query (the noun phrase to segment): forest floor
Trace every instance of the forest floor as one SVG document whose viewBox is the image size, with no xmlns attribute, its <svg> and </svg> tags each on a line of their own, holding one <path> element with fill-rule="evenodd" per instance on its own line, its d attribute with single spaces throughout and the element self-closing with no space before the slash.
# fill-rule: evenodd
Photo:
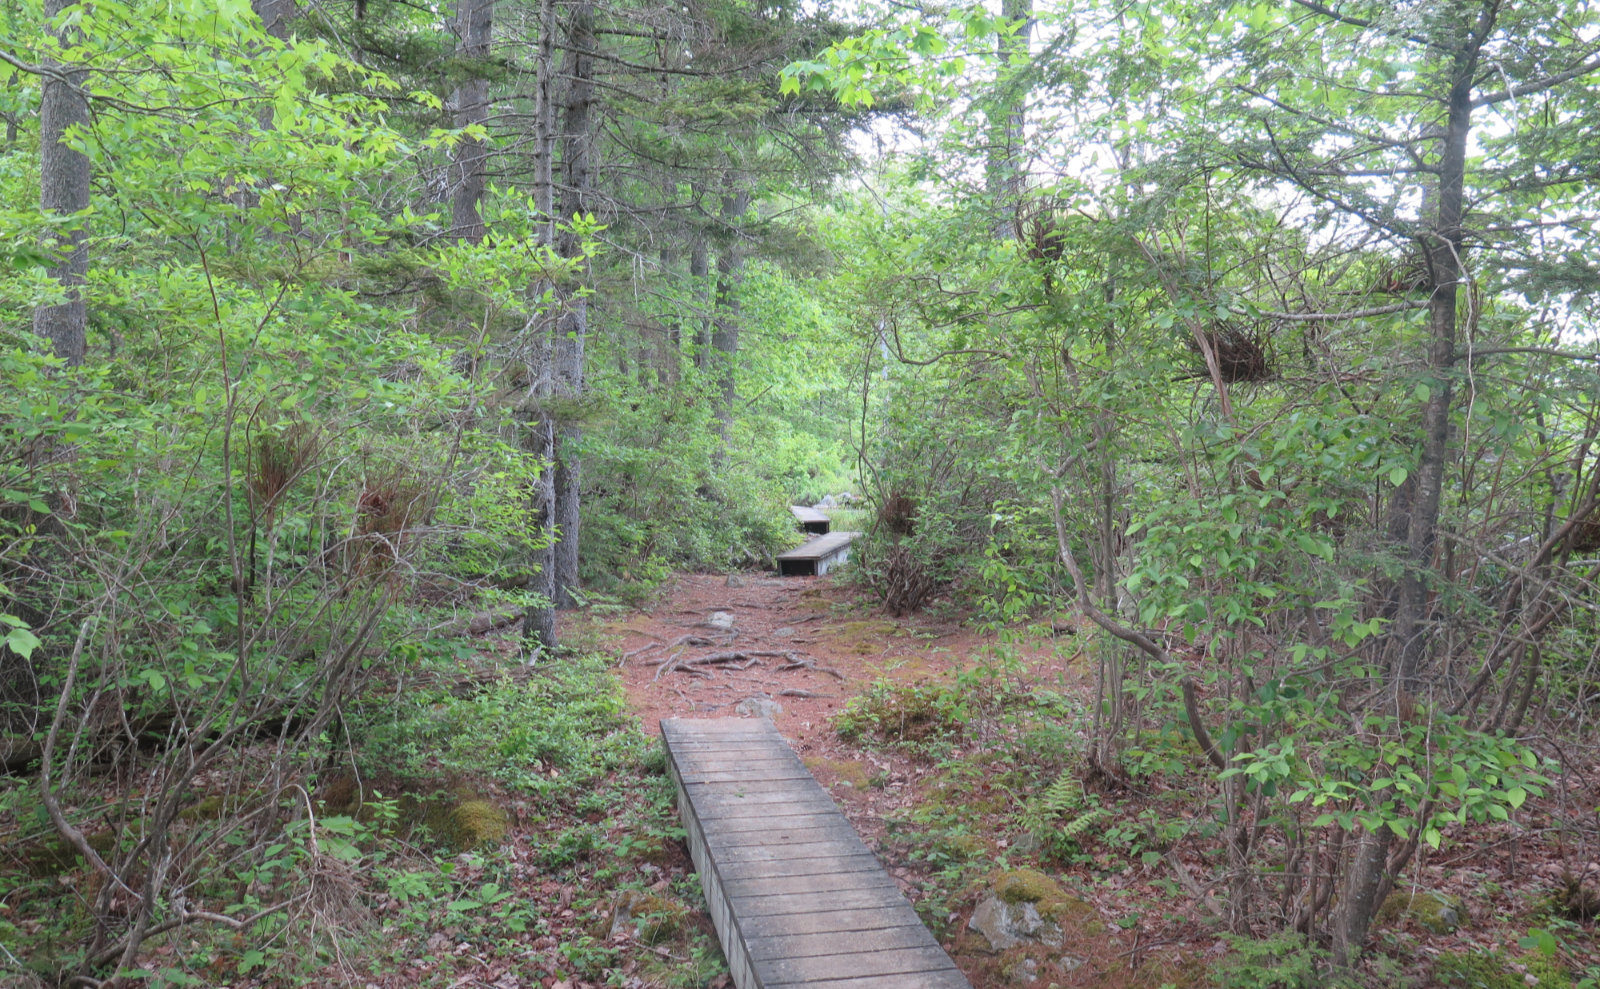
<svg viewBox="0 0 1600 989">
<path fill-rule="evenodd" d="M 1093 682 L 1071 620 L 1056 622 L 1053 637 L 982 634 L 947 606 L 891 619 L 864 592 L 828 578 L 685 575 L 652 608 L 604 623 L 601 636 L 617 654 L 628 705 L 652 737 L 662 717 L 770 716 L 979 989 L 1009 985 L 1122 987 L 1315 985 L 1315 953 L 1292 937 L 1258 946 L 1226 935 L 1174 869 L 1215 874 L 1206 834 L 1205 769 L 1188 739 L 1169 736 L 1161 743 L 1195 765 L 1111 789 L 1082 783 L 1081 753 Z M 1598 801 L 1593 775 L 1574 771 L 1555 781 L 1546 801 L 1531 802 L 1521 823 L 1464 827 L 1441 851 L 1414 864 L 1375 932 L 1376 951 L 1364 981 L 1368 986 L 1588 987 L 1598 961 L 1593 920 L 1566 918 L 1549 906 L 1566 874 L 1600 878 L 1595 849 L 1563 847 L 1553 815 Z M 967 922 L 993 889 L 1030 869 L 1051 879 L 1066 932 L 1061 944 L 996 951 Z M 1438 903 L 1459 911 L 1460 925 L 1440 921 Z M 1217 889 L 1203 896 L 1215 909 Z"/>
<path fill-rule="evenodd" d="M 982 627 L 945 599 L 908 618 L 888 617 L 868 592 L 833 578 L 680 575 L 644 610 L 608 605 L 568 616 L 569 655 L 529 666 L 515 629 L 439 638 L 376 683 L 363 703 L 358 775 L 328 769 L 313 785 L 323 843 L 281 853 L 303 902 L 250 940 L 202 926 L 147 943 L 140 962 L 164 984 L 269 989 L 311 985 L 383 989 L 728 989 L 729 983 L 682 838 L 658 735 L 660 718 L 770 715 L 977 989 L 1309 989 L 1326 953 L 1294 936 L 1269 937 L 1281 904 L 1256 901 L 1248 918 L 1256 938 L 1231 936 L 1215 917 L 1226 890 L 1203 883 L 1228 871 L 1212 771 L 1173 713 L 1146 707 L 1124 756 L 1136 774 L 1113 783 L 1085 771 L 1082 755 L 1092 722 L 1093 672 L 1082 652 L 1093 636 L 1063 615 L 1032 630 Z M 1413 860 L 1378 925 L 1360 985 L 1369 989 L 1600 989 L 1600 945 L 1593 913 L 1600 900 L 1600 739 L 1553 731 L 1533 743 L 1560 756 L 1564 769 L 1510 821 L 1449 827 L 1442 850 Z M 0 906 L 0 987 L 40 988 L 78 940 L 96 878 L 71 854 L 52 849 L 20 776 L 0 797 Z M 1062 928 L 1060 940 L 997 950 L 969 921 L 994 894 L 1028 901 Z M 194 793 L 194 821 L 238 788 L 222 778 Z M 1263 852 L 1263 888 L 1271 889 L 1273 860 Z"/>
</svg>

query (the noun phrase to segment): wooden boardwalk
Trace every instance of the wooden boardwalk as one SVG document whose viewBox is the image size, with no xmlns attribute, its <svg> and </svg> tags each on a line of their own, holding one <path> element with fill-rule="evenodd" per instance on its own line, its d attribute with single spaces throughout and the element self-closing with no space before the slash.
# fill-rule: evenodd
<svg viewBox="0 0 1600 989">
<path fill-rule="evenodd" d="M 780 576 L 820 576 L 848 559 L 850 543 L 862 534 L 851 531 L 837 531 L 811 538 L 801 546 L 779 554 L 776 558 Z"/>
<path fill-rule="evenodd" d="M 746 719 L 665 719 L 660 723 L 689 847 L 737 989 L 969 989 L 970 984 L 927 930 L 889 876 L 769 720 Z"/>
<path fill-rule="evenodd" d="M 831 528 L 831 519 L 824 513 L 815 509 L 804 506 L 791 506 L 790 510 L 803 530 L 812 534 L 827 534 Z"/>
</svg>

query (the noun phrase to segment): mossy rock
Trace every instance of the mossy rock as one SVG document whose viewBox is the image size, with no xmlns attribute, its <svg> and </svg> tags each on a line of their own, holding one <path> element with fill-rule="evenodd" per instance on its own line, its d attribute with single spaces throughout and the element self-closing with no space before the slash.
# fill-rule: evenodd
<svg viewBox="0 0 1600 989">
<path fill-rule="evenodd" d="M 1391 923 L 1397 920 L 1410 920 L 1433 934 L 1448 934 L 1461 927 L 1467 917 L 1465 906 L 1461 899 L 1440 893 L 1397 891 L 1389 896 L 1380 907 L 1375 918 L 1379 923 Z"/>
<path fill-rule="evenodd" d="M 478 798 L 465 800 L 439 808 L 442 813 L 429 823 L 443 843 L 456 851 L 468 851 L 498 846 L 503 843 L 510 829 L 510 818 L 506 811 L 490 800 Z"/>
<path fill-rule="evenodd" d="M 1093 935 L 1104 933 L 1105 929 L 1095 908 L 1086 902 L 1067 893 L 1056 880 L 1037 870 L 1027 868 L 996 872 L 990 881 L 996 895 L 1007 904 L 1031 903 L 1043 918 L 1066 928 Z"/>
<path fill-rule="evenodd" d="M 21 848 L 19 856 L 28 875 L 35 878 L 46 878 L 58 876 L 75 870 L 84 863 L 76 848 L 65 839 L 58 836 L 25 845 Z M 86 841 L 93 850 L 103 856 L 110 854 L 117 845 L 115 834 L 111 830 L 86 834 Z"/>
<path fill-rule="evenodd" d="M 356 817 L 371 795 L 353 774 L 341 773 L 320 780 L 315 792 L 321 816 L 345 816 Z"/>
<path fill-rule="evenodd" d="M 207 796 L 183 809 L 179 814 L 179 819 L 190 822 L 203 821 L 214 821 L 237 813 L 244 809 L 253 801 L 262 799 L 263 795 L 258 791 L 223 795 L 215 794 Z"/>
<path fill-rule="evenodd" d="M 640 890 L 630 890 L 620 893 L 613 906 L 609 933 L 613 938 L 629 928 L 640 942 L 647 945 L 656 945 L 673 939 L 685 930 L 690 916 L 690 910 L 686 905 L 676 900 Z"/>
<path fill-rule="evenodd" d="M 932 681 L 909 683 L 878 681 L 870 690 L 852 699 L 832 720 L 840 738 L 853 741 L 869 736 L 891 743 L 921 743 L 959 738 L 965 732 L 963 700 L 953 689 Z"/>
</svg>

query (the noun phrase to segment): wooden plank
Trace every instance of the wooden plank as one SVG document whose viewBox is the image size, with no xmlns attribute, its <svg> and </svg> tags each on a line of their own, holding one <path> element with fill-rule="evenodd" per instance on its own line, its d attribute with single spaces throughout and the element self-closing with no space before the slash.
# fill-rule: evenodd
<svg viewBox="0 0 1600 989">
<path fill-rule="evenodd" d="M 847 839 L 842 837 L 831 840 L 798 842 L 792 841 L 769 841 L 763 845 L 728 843 L 727 847 L 718 849 L 719 862 L 733 863 L 770 860 L 803 861 L 815 858 L 827 859 L 832 857 L 869 854 L 865 846 L 852 835 Z"/>
<path fill-rule="evenodd" d="M 849 951 L 820 956 L 758 960 L 754 964 L 758 979 L 765 985 L 872 976 L 897 975 L 938 971 L 952 966 L 949 958 L 937 944 L 880 951 Z"/>
<path fill-rule="evenodd" d="M 831 527 L 831 521 L 830 517 L 818 510 L 804 506 L 791 506 L 790 510 L 803 530 L 811 533 L 822 534 L 828 533 Z"/>
<path fill-rule="evenodd" d="M 801 546 L 778 554 L 776 558 L 780 575 L 820 575 L 848 559 L 850 543 L 860 536 L 860 532 L 846 531 L 837 531 L 813 538 Z"/>
<path fill-rule="evenodd" d="M 822 891 L 810 894 L 761 894 L 730 897 L 730 901 L 742 918 L 792 914 L 820 914 L 832 911 L 861 910 L 888 911 L 904 901 L 896 889 L 879 887 L 867 889 Z"/>
<path fill-rule="evenodd" d="M 913 924 L 867 930 L 833 931 L 751 937 L 751 957 L 756 962 L 790 958 L 805 958 L 836 954 L 844 947 L 853 951 L 876 952 L 905 948 L 926 947 L 928 934 L 924 926 L 919 922 Z"/>
<path fill-rule="evenodd" d="M 845 531 L 829 533 L 809 540 L 800 546 L 778 554 L 777 559 L 804 560 L 814 560 L 819 559 L 847 545 L 861 534 L 857 532 Z"/>
<path fill-rule="evenodd" d="M 834 936 L 839 944 L 852 933 L 899 927 L 922 927 L 921 920 L 909 906 L 902 901 L 899 905 L 902 909 L 859 908 L 853 909 L 837 909 L 822 913 L 818 912 L 754 915 L 742 919 L 741 928 L 749 939 L 776 938 L 809 934 L 825 934 Z"/>
<path fill-rule="evenodd" d="M 959 971 L 952 968 L 949 972 L 937 971 L 889 975 L 879 975 L 840 979 L 807 979 L 797 982 L 763 983 L 763 989 L 971 989 L 970 983 Z"/>
<path fill-rule="evenodd" d="M 874 855 L 864 852 L 850 856 L 831 856 L 823 858 L 797 859 L 782 858 L 736 862 L 718 862 L 719 874 L 730 887 L 738 881 L 773 878 L 810 878 L 819 882 L 830 881 L 837 877 L 878 877 L 883 873 Z"/>
<path fill-rule="evenodd" d="M 969 984 L 931 936 L 877 860 L 769 722 L 666 719 L 661 728 L 690 850 L 736 989 L 971 989 Z"/>
</svg>

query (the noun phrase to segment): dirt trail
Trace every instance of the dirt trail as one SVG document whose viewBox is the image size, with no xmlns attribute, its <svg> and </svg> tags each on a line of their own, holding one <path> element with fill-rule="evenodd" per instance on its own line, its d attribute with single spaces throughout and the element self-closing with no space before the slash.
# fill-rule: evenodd
<svg viewBox="0 0 1600 989">
<path fill-rule="evenodd" d="M 831 577 L 812 578 L 743 575 L 683 575 L 655 609 L 609 624 L 623 657 L 623 678 L 628 698 L 647 732 L 658 735 L 661 717 L 729 717 L 771 715 L 782 734 L 806 750 L 825 746 L 832 733 L 828 718 L 879 678 L 914 680 L 949 676 L 970 663 L 983 641 L 959 625 L 922 615 L 895 620 Z"/>
<path fill-rule="evenodd" d="M 872 598 L 830 577 L 814 577 L 683 575 L 652 610 L 609 622 L 604 629 L 623 658 L 621 673 L 628 700 L 647 733 L 659 735 L 659 720 L 666 717 L 741 717 L 767 713 L 870 844 L 883 835 L 883 818 L 910 800 L 932 767 L 895 751 L 865 750 L 840 741 L 829 719 L 881 678 L 905 683 L 948 679 L 978 663 L 992 641 L 933 609 L 903 618 L 889 618 Z M 908 890 L 917 870 L 908 863 L 885 862 Z M 1033 655 L 1047 667 L 1062 661 Z"/>
</svg>

